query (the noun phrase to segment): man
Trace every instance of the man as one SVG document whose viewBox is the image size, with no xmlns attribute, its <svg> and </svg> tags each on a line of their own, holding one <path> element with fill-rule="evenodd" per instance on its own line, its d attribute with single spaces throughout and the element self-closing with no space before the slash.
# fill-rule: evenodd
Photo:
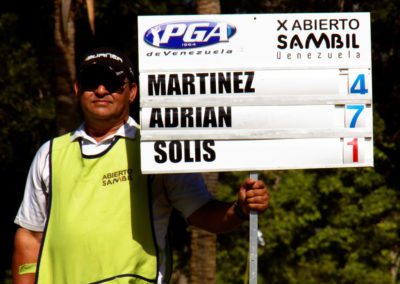
<svg viewBox="0 0 400 284">
<path fill-rule="evenodd" d="M 166 273 L 166 238 L 169 219 L 173 207 L 178 209 L 190 224 L 215 233 L 226 232 L 239 226 L 248 216 L 251 209 L 261 212 L 266 210 L 268 203 L 267 189 L 262 181 L 246 180 L 240 188 L 237 202 L 225 203 L 214 199 L 208 192 L 200 174 L 141 175 L 140 170 L 139 127 L 129 115 L 129 107 L 136 97 L 137 90 L 131 63 L 127 57 L 112 48 L 99 48 L 88 53 L 81 64 L 75 89 L 84 120 L 83 124 L 75 131 L 47 142 L 38 151 L 32 163 L 27 180 L 24 198 L 15 220 L 20 227 L 16 232 L 13 262 L 13 275 L 14 283 L 40 283 L 164 283 L 168 281 Z"/>
</svg>

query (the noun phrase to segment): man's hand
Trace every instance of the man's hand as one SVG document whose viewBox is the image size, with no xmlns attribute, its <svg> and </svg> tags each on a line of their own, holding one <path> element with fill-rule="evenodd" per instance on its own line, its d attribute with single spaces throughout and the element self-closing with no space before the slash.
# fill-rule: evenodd
<svg viewBox="0 0 400 284">
<path fill-rule="evenodd" d="M 250 210 L 254 210 L 258 213 L 262 213 L 268 208 L 269 198 L 269 193 L 267 188 L 264 182 L 260 180 L 255 180 L 248 178 L 241 186 L 239 191 L 238 198 L 238 205 L 243 213 L 247 216 L 249 216 Z"/>
<path fill-rule="evenodd" d="M 193 225 L 213 233 L 221 233 L 228 232 L 233 230 L 242 224 L 243 220 L 248 219 L 250 210 L 254 210 L 259 213 L 263 212 L 267 209 L 269 197 L 268 196 L 268 190 L 263 181 L 259 180 L 247 179 L 240 187 L 237 202 L 223 202 L 215 199 L 211 200 L 197 210 L 188 217 L 189 222 Z"/>
</svg>

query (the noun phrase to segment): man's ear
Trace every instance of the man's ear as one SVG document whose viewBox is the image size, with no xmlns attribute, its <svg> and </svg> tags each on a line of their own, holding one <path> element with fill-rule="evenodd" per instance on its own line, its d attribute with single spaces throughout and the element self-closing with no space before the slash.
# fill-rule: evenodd
<svg viewBox="0 0 400 284">
<path fill-rule="evenodd" d="M 137 85 L 136 83 L 132 83 L 130 86 L 130 90 L 128 91 L 130 91 L 129 98 L 130 103 L 132 103 L 135 99 L 137 95 Z"/>
</svg>

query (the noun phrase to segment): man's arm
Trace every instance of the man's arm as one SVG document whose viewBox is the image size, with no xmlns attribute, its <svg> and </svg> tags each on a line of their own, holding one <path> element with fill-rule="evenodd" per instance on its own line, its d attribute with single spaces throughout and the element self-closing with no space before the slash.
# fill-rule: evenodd
<svg viewBox="0 0 400 284">
<path fill-rule="evenodd" d="M 258 180 L 247 179 L 240 188 L 237 201 L 232 203 L 228 203 L 216 200 L 211 200 L 188 217 L 190 224 L 213 233 L 222 233 L 230 231 L 238 227 L 242 223 L 245 218 L 248 218 L 250 210 L 254 210 L 259 213 L 263 212 L 267 209 L 269 196 L 268 195 L 268 191 L 265 185 L 262 181 Z"/>
<path fill-rule="evenodd" d="M 13 284 L 27 284 L 34 283 L 36 270 L 35 268 L 37 261 L 41 244 L 42 236 L 42 232 L 36 232 L 20 227 L 16 232 L 14 242 L 14 247 L 12 267 Z"/>
</svg>

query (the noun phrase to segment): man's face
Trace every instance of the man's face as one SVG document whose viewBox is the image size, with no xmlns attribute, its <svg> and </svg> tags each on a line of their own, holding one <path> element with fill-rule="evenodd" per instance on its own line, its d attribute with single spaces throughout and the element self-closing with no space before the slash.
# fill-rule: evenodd
<svg viewBox="0 0 400 284">
<path fill-rule="evenodd" d="M 127 79 L 122 80 L 109 73 L 100 73 L 97 74 L 93 73 L 82 77 L 80 82 L 76 87 L 76 92 L 86 121 L 87 120 L 106 120 L 119 122 L 126 121 L 129 115 L 129 105 L 132 103 L 136 96 L 137 88 L 136 84 L 129 83 Z"/>
</svg>

